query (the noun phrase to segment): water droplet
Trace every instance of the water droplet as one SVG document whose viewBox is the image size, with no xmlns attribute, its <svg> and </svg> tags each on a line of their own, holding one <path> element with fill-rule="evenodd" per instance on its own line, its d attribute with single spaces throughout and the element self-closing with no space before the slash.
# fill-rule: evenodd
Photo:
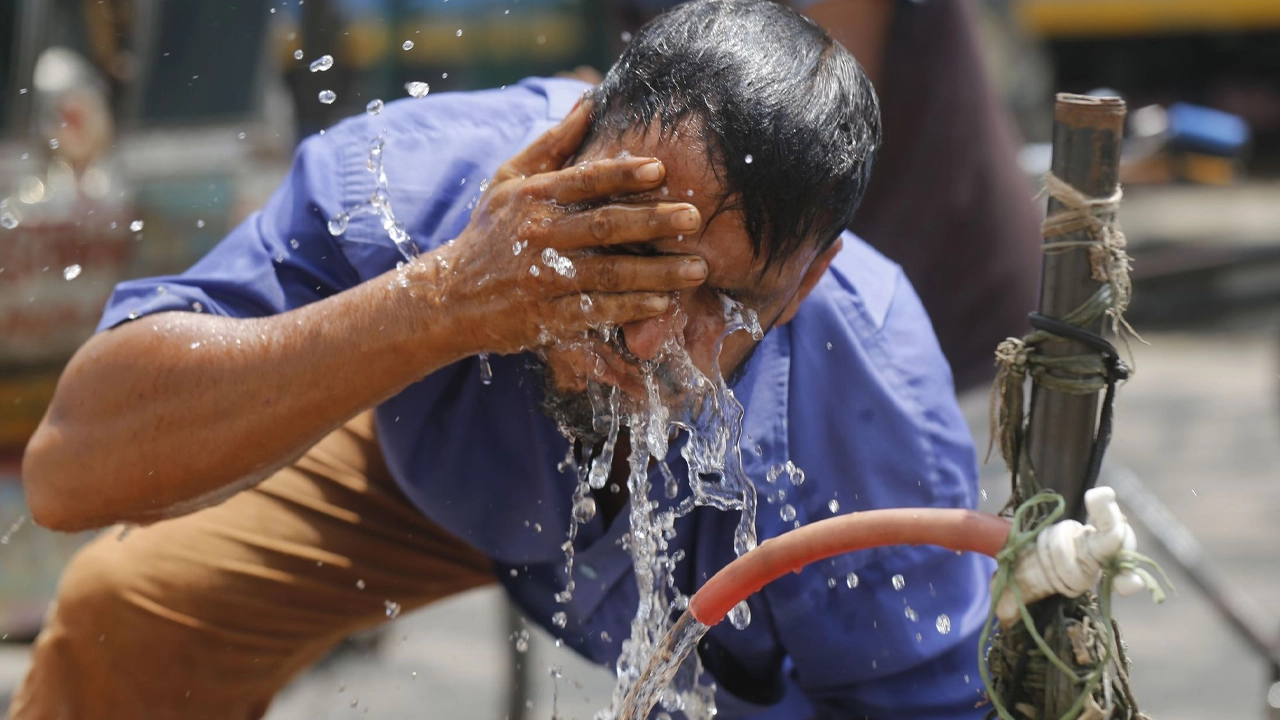
<svg viewBox="0 0 1280 720">
<path fill-rule="evenodd" d="M 488 353 L 480 353 L 477 357 L 479 365 L 481 382 L 485 385 L 492 385 L 493 377 L 493 373 L 489 361 Z"/>
<path fill-rule="evenodd" d="M 196 227 L 199 228 L 204 228 L 206 223 L 203 219 L 197 219 L 196 223 Z"/>
<path fill-rule="evenodd" d="M 143 230 L 144 226 L 144 221 L 140 220 L 135 220 L 130 223 L 129 228 L 132 232 L 139 232 Z"/>
<path fill-rule="evenodd" d="M 780 509 L 780 516 L 783 521 L 789 522 L 795 519 L 796 515 L 796 510 L 791 504 L 784 504 Z"/>
<path fill-rule="evenodd" d="M 753 157 L 751 154 L 747 154 L 744 158 L 744 162 L 747 164 L 751 164 L 753 161 Z"/>
<path fill-rule="evenodd" d="M 73 264 L 64 268 L 63 273 L 62 273 L 65 280 L 69 281 L 75 279 L 81 274 L 82 270 L 81 266 L 78 264 Z"/>
<path fill-rule="evenodd" d="M 527 630 L 521 630 L 517 635 L 515 645 L 516 652 L 523 653 L 528 652 L 529 644 L 529 634 Z"/>
<path fill-rule="evenodd" d="M 914 609 L 907 605 L 904 610 L 904 614 L 907 619 L 913 622 L 918 621 L 918 613 Z"/>
<path fill-rule="evenodd" d="M 567 617 L 565 612 L 561 611 L 555 613 L 552 617 L 552 624 L 559 628 L 564 628 L 567 623 Z"/>
<path fill-rule="evenodd" d="M 296 49 L 293 54 L 293 57 L 297 60 L 301 60 L 304 56 L 304 52 L 300 49 Z"/>
<path fill-rule="evenodd" d="M 17 227 L 21 221 L 21 217 L 16 210 L 9 203 L 8 199 L 0 200 L 0 227 L 11 230 Z"/>
<path fill-rule="evenodd" d="M 329 70 L 334 65 L 334 60 L 331 55 L 325 54 L 310 63 L 309 68 L 311 72 L 321 72 Z"/>
<path fill-rule="evenodd" d="M 830 512 L 834 514 L 839 512 L 840 505 L 837 499 L 833 499 L 828 502 L 828 508 Z"/>
<path fill-rule="evenodd" d="M 892 584 L 895 590 L 900 591 L 905 587 L 905 578 L 900 574 L 895 574 L 892 578 Z"/>
<path fill-rule="evenodd" d="M 936 619 L 935 625 L 938 632 L 944 635 L 948 634 L 951 630 L 951 621 L 948 615 L 944 614 L 940 614 Z"/>
<path fill-rule="evenodd" d="M 625 31 L 621 33 L 621 40 L 625 43 L 629 43 L 632 39 L 632 34 Z"/>
<path fill-rule="evenodd" d="M 826 345 L 826 349 L 830 351 L 831 350 L 833 349 L 833 345 L 831 342 L 827 342 Z"/>
<path fill-rule="evenodd" d="M 201 302 L 197 301 L 193 301 L 192 306 L 193 310 L 197 313 L 203 312 L 203 306 Z"/>
<path fill-rule="evenodd" d="M 729 613 L 728 617 L 733 627 L 739 630 L 744 630 L 750 625 L 751 619 L 751 611 L 746 601 L 744 600 L 735 605 Z"/>
<path fill-rule="evenodd" d="M 573 510 L 575 519 L 580 523 L 586 523 L 592 520 L 596 514 L 597 508 L 595 500 L 592 497 L 588 496 L 583 498 L 577 503 L 576 503 Z"/>
<path fill-rule="evenodd" d="M 460 28 L 456 30 L 455 36 L 457 37 L 461 37 L 464 31 Z"/>
<path fill-rule="evenodd" d="M 401 606 L 396 602 L 389 600 L 384 600 L 385 614 L 387 618 L 396 618 L 401 612 Z"/>
<path fill-rule="evenodd" d="M 348 226 L 349 220 L 347 213 L 339 213 L 329 220 L 328 225 L 328 230 L 332 236 L 338 236 L 345 232 Z"/>
<path fill-rule="evenodd" d="M 851 589 L 858 587 L 859 583 L 859 579 L 858 575 L 854 572 L 849 572 L 846 577 L 846 582 L 847 586 Z"/>
<path fill-rule="evenodd" d="M 355 584 L 356 588 L 361 590 L 365 589 L 366 585 L 364 579 L 358 579 Z"/>
<path fill-rule="evenodd" d="M 533 523 L 533 528 L 536 533 L 541 533 L 542 531 L 542 527 L 540 523 Z"/>
<path fill-rule="evenodd" d="M 611 642 L 611 638 L 610 634 L 606 631 L 601 631 L 600 636 L 601 640 L 605 642 Z"/>
<path fill-rule="evenodd" d="M 981 501 L 987 501 L 988 497 L 988 492 L 984 489 L 980 489 L 980 493 L 979 493 Z"/>
<path fill-rule="evenodd" d="M 529 269 L 529 274 L 536 277 L 540 275 L 540 270 L 537 266 L 531 265 Z"/>
<path fill-rule="evenodd" d="M 195 341 L 190 344 L 190 349 L 195 349 L 199 348 L 201 344 L 199 341 Z"/>
<path fill-rule="evenodd" d="M 407 51 L 411 50 L 414 46 L 414 42 L 411 40 L 405 40 L 402 45 L 403 50 Z"/>
<path fill-rule="evenodd" d="M 366 112 L 371 115 L 377 115 L 383 110 L 384 104 L 382 100 L 378 99 L 373 99 L 366 106 Z"/>
<path fill-rule="evenodd" d="M 803 470 L 799 468 L 795 468 L 793 472 L 789 473 L 790 480 L 793 486 L 799 486 L 803 484 L 805 480 L 805 474 Z"/>
<path fill-rule="evenodd" d="M 429 91 L 429 84 L 425 82 L 415 81 L 405 83 L 405 88 L 409 95 L 415 98 L 421 98 L 426 96 Z"/>
<path fill-rule="evenodd" d="M 581 308 L 584 313 L 590 313 L 593 307 L 593 302 L 590 296 L 584 293 L 580 295 L 580 304 Z"/>
<path fill-rule="evenodd" d="M 834 578 L 828 578 L 827 582 L 829 589 L 834 589 L 837 585 L 837 580 Z"/>
<path fill-rule="evenodd" d="M 300 248 L 300 242 L 296 238 L 292 238 L 289 242 L 291 248 L 296 249 Z"/>
<path fill-rule="evenodd" d="M 58 149 L 60 144 L 56 137 L 49 140 L 48 144 L 51 149 Z"/>
<path fill-rule="evenodd" d="M 336 100 L 336 93 L 331 90 L 327 89 L 319 92 L 318 97 L 319 102 L 326 105 L 331 104 Z"/>
</svg>

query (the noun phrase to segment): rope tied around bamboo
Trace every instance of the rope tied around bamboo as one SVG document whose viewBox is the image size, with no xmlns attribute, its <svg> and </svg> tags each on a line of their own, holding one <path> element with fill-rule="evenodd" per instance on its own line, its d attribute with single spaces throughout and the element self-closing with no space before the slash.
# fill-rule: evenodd
<svg viewBox="0 0 1280 720">
<path fill-rule="evenodd" d="M 1033 331 L 1021 338 L 1006 338 L 994 352 L 998 372 L 992 388 L 990 414 L 991 443 L 988 459 L 996 443 L 1011 474 L 1012 494 L 1002 514 L 1013 519 L 1014 528 L 992 581 L 993 607 L 981 640 L 983 679 L 993 708 L 987 716 L 1010 720 L 1039 720 L 1044 696 L 1050 687 L 1068 687 L 1075 699 L 1061 717 L 1065 720 L 1143 720 L 1129 686 L 1128 663 L 1110 607 L 1112 577 L 1125 569 L 1137 572 L 1158 603 L 1164 595 L 1153 574 L 1161 571 L 1148 558 L 1127 550 L 1104 572 L 1100 593 L 1088 592 L 1077 598 L 1027 607 L 1011 578 L 1019 555 L 1035 544 L 1040 533 L 1064 515 L 1063 496 L 1042 491 L 1030 459 L 1026 440 L 1030 422 L 1025 413 L 1026 380 L 1061 393 L 1083 396 L 1106 392 L 1086 469 L 1086 489 L 1095 483 L 1110 438 L 1115 390 L 1131 371 L 1111 342 L 1089 329 L 1103 318 L 1103 328 L 1122 338 L 1127 334 L 1138 337 L 1123 318 L 1131 297 L 1131 259 L 1115 216 L 1123 193 L 1119 187 L 1107 198 L 1092 198 L 1051 173 L 1044 177 L 1044 191 L 1059 204 L 1043 223 L 1044 253 L 1055 254 L 1083 249 L 1088 253 L 1090 278 L 1101 284 L 1085 301 L 1059 319 L 1031 313 Z M 995 599 L 1011 587 L 1023 622 L 1001 629 L 995 621 Z M 1065 356 L 1041 351 L 1045 343 L 1066 341 L 1084 348 L 1085 352 Z M 1060 657 L 1050 645 L 1071 648 L 1066 657 Z"/>
<path fill-rule="evenodd" d="M 1034 471 L 1018 459 L 1024 433 L 1025 382 L 1028 376 L 1044 387 L 1072 395 L 1089 395 L 1111 387 L 1131 374 L 1131 363 L 1122 363 L 1122 369 L 1110 362 L 1106 351 L 1067 356 L 1047 355 L 1037 351 L 1044 342 L 1074 339 L 1040 326 L 1022 338 L 1008 338 L 999 344 L 995 353 L 997 372 L 992 389 L 989 415 L 990 437 L 987 459 L 997 443 L 1007 467 L 1016 475 L 1014 506 L 1040 489 L 1033 485 L 1030 492 L 1019 495 L 1016 480 L 1020 470 L 1034 484 Z M 1123 191 L 1119 188 L 1108 198 L 1091 198 L 1051 173 L 1045 173 L 1042 192 L 1059 201 L 1060 207 L 1043 221 L 1042 232 L 1045 238 L 1054 238 L 1084 230 L 1089 239 L 1046 241 L 1041 247 L 1047 255 L 1083 248 L 1088 252 L 1091 277 L 1102 284 L 1086 301 L 1058 321 L 1101 340 L 1097 335 L 1084 329 L 1103 316 L 1115 336 L 1140 338 L 1123 317 L 1131 299 L 1130 260 L 1124 235 L 1115 217 Z"/>
</svg>

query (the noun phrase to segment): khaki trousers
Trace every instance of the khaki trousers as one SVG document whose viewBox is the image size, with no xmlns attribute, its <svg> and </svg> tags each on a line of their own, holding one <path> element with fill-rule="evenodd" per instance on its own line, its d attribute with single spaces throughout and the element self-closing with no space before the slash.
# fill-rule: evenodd
<svg viewBox="0 0 1280 720">
<path fill-rule="evenodd" d="M 238 720 L 263 717 L 274 695 L 293 677 L 354 631 L 386 621 L 388 600 L 407 611 L 494 580 L 487 559 L 416 511 L 391 480 L 375 440 L 371 413 L 364 413 L 321 441 L 296 463 L 220 505 L 132 531 L 121 540 L 119 531 L 108 531 L 80 551 L 66 568 L 44 629 L 35 643 L 31 670 L 12 701 L 11 720 L 187 719 Z"/>
</svg>

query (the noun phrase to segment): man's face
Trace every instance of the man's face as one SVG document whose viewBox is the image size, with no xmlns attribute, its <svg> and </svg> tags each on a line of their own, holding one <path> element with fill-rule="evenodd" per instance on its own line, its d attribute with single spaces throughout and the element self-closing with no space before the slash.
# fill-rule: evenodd
<svg viewBox="0 0 1280 720">
<path fill-rule="evenodd" d="M 608 252 L 695 254 L 705 259 L 709 273 L 704 285 L 677 293 L 669 311 L 657 318 L 621 326 L 620 332 L 607 343 L 601 333 L 559 344 L 545 351 L 547 408 L 552 417 L 582 437 L 592 437 L 588 382 L 615 387 L 642 406 L 656 389 L 664 405 L 674 409 L 684 404 L 691 378 L 690 364 L 707 378 L 730 377 L 746 362 L 758 341 L 744 330 L 727 335 L 726 297 L 757 313 L 763 331 L 791 318 L 803 282 L 817 252 L 809 248 L 792 258 L 777 258 L 766 274 L 763 259 L 755 256 L 739 213 L 730 209 L 716 214 L 724 199 L 724 188 L 711 168 L 701 133 L 687 128 L 664 138 L 654 129 L 647 133 L 631 132 L 616 140 L 599 139 L 584 149 L 579 161 L 599 160 L 625 154 L 659 158 L 666 167 L 665 184 L 659 191 L 614 200 L 630 203 L 686 202 L 696 206 L 702 217 L 702 229 L 694 234 L 664 238 L 655 242 L 610 248 Z"/>
</svg>

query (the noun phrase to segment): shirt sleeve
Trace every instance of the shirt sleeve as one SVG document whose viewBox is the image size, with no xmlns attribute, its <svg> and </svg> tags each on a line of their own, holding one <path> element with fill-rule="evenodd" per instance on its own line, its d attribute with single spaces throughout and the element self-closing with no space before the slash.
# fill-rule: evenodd
<svg viewBox="0 0 1280 720">
<path fill-rule="evenodd" d="M 289 174 L 261 210 L 252 214 L 191 268 L 181 274 L 124 281 L 116 286 L 97 329 L 104 330 L 141 316 L 168 311 L 207 312 L 224 316 L 244 318 L 278 314 L 337 293 L 358 283 L 359 278 L 328 231 L 327 220 L 342 210 L 342 146 L 329 136 L 313 136 L 300 145 Z"/>
</svg>

